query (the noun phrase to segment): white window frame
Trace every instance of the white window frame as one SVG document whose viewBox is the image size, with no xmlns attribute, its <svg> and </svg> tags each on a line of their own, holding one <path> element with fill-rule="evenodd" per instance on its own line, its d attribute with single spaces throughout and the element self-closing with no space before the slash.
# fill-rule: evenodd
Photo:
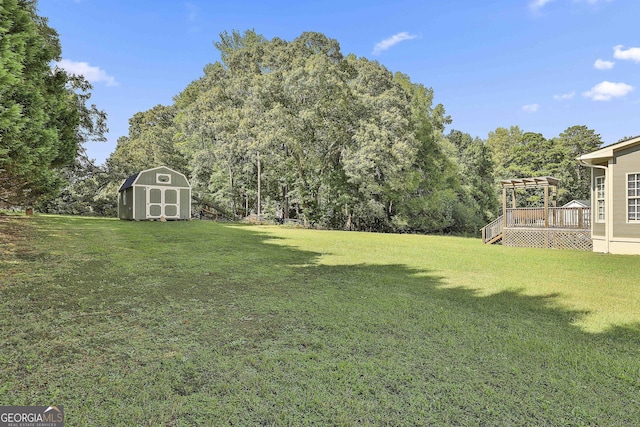
<svg viewBox="0 0 640 427">
<path fill-rule="evenodd" d="M 173 177 L 169 174 L 163 173 L 157 173 L 156 176 L 156 183 L 159 184 L 171 184 L 172 178 Z M 160 181 L 161 176 L 163 178 L 165 177 L 169 179 L 166 181 Z"/>
<path fill-rule="evenodd" d="M 626 178 L 626 213 L 627 223 L 640 223 L 640 172 L 634 172 L 632 173 L 627 173 Z M 635 203 L 635 218 L 631 218 L 630 215 L 629 208 L 632 201 L 636 202 Z M 634 184 L 634 188 L 630 188 L 631 180 L 633 180 Z"/>
<path fill-rule="evenodd" d="M 595 179 L 595 207 L 595 222 L 600 223 L 604 223 L 606 220 L 606 176 L 596 176 Z"/>
</svg>

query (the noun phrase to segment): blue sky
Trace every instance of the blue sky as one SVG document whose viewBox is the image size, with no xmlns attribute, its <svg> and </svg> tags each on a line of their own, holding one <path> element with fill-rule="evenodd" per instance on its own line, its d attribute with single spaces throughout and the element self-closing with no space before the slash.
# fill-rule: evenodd
<svg viewBox="0 0 640 427">
<path fill-rule="evenodd" d="M 413 81 L 434 89 L 436 103 L 442 103 L 453 121 L 447 130 L 456 129 L 484 139 L 498 127 L 520 126 L 522 130 L 542 133 L 547 138 L 555 137 L 572 125 L 585 125 L 599 133 L 606 145 L 640 132 L 640 35 L 637 29 L 640 5 L 638 0 L 409 0 L 392 2 L 377 0 L 276 1 L 132 0 L 39 0 L 39 12 L 59 34 L 63 50 L 62 66 L 73 72 L 84 74 L 94 85 L 92 101 L 108 113 L 109 134 L 107 143 L 88 143 L 89 156 L 102 163 L 115 148 L 117 138 L 128 133 L 128 118 L 159 104 L 167 105 L 189 82 L 201 76 L 204 65 L 220 60 L 213 43 L 223 31 L 254 29 L 267 38 L 279 37 L 290 41 L 305 31 L 317 31 L 338 40 L 345 55 L 350 53 L 378 61 L 392 71 L 407 73 Z"/>
</svg>

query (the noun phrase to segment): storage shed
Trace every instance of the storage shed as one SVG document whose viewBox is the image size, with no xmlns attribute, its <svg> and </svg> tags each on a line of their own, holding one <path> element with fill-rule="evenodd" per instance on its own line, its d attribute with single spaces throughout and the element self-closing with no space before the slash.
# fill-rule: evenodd
<svg viewBox="0 0 640 427">
<path fill-rule="evenodd" d="M 154 220 L 158 219 L 175 220 L 188 220 L 191 216 L 191 187 L 186 177 L 182 174 L 165 166 L 161 166 L 139 172 L 127 178 L 120 187 L 118 193 L 118 218 L 125 220 Z"/>
</svg>

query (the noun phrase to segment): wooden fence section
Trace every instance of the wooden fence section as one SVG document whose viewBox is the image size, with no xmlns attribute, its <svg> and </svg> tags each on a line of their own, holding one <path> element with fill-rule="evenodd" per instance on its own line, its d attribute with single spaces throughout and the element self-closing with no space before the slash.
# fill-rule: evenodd
<svg viewBox="0 0 640 427">
<path fill-rule="evenodd" d="M 504 221 L 505 228 L 555 228 L 570 229 L 589 230 L 591 227 L 591 208 L 561 208 L 547 208 L 549 214 L 545 215 L 545 208 L 510 208 L 506 209 L 506 217 Z"/>
</svg>

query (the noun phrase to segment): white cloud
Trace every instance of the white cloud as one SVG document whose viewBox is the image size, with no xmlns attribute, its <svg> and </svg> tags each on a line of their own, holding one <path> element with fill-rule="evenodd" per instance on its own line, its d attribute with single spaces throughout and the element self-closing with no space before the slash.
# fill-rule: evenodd
<svg viewBox="0 0 640 427">
<path fill-rule="evenodd" d="M 531 0 L 529 3 L 530 10 L 537 11 L 541 9 L 546 5 L 551 2 L 556 0 Z M 578 3 L 586 3 L 592 5 L 603 2 L 610 2 L 614 0 L 573 0 L 573 2 Z"/>
<path fill-rule="evenodd" d="M 554 99 L 558 100 L 560 101 L 573 99 L 575 95 L 575 91 L 571 92 L 566 94 L 554 95 Z"/>
<path fill-rule="evenodd" d="M 529 7 L 533 10 L 537 10 L 542 9 L 545 5 L 549 3 L 554 0 L 534 0 L 529 3 Z"/>
<path fill-rule="evenodd" d="M 581 2 L 591 4 L 596 4 L 602 2 L 610 2 L 614 0 L 573 0 L 576 2 Z"/>
<path fill-rule="evenodd" d="M 61 61 L 55 63 L 56 66 L 63 69 L 71 74 L 84 76 L 86 80 L 92 83 L 101 82 L 105 82 L 107 86 L 117 86 L 118 84 L 114 77 L 109 75 L 99 67 L 89 65 L 87 62 L 78 62 L 66 59 L 62 59 Z"/>
<path fill-rule="evenodd" d="M 616 97 L 622 97 L 634 90 L 633 86 L 623 83 L 616 83 L 607 81 L 603 81 L 592 88 L 588 91 L 583 93 L 584 96 L 596 101 L 608 101 Z"/>
<path fill-rule="evenodd" d="M 537 112 L 540 106 L 537 104 L 527 104 L 529 105 L 525 105 L 521 108 L 526 112 L 529 113 L 533 113 Z"/>
<path fill-rule="evenodd" d="M 606 70 L 611 69 L 614 67 L 615 63 L 616 62 L 599 59 L 597 59 L 594 64 L 594 68 L 601 70 Z"/>
<path fill-rule="evenodd" d="M 623 45 L 618 45 L 614 47 L 614 58 L 618 59 L 627 60 L 631 60 L 635 62 L 640 62 L 640 47 L 634 47 L 624 50 Z"/>
<path fill-rule="evenodd" d="M 386 50 L 399 43 L 403 41 L 417 38 L 417 35 L 413 35 L 406 32 L 402 32 L 397 34 L 396 34 L 391 37 L 381 41 L 375 45 L 373 52 L 374 55 L 377 55 Z"/>
</svg>

